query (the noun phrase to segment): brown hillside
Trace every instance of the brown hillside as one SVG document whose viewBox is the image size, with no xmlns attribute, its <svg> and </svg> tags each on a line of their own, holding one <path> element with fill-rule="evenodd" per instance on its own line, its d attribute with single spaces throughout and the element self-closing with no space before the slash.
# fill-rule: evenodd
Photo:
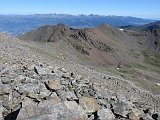
<svg viewBox="0 0 160 120">
<path fill-rule="evenodd" d="M 107 65 L 119 66 L 120 64 L 124 64 L 142 62 L 143 60 L 143 55 L 139 52 L 141 48 L 140 47 L 139 43 L 135 40 L 135 37 L 133 37 L 122 31 L 116 28 L 114 28 L 108 25 L 102 25 L 96 28 L 78 29 L 74 29 L 69 27 L 62 24 L 59 24 L 55 26 L 45 26 L 41 27 L 38 29 L 27 33 L 21 36 L 20 38 L 24 40 L 29 40 L 43 42 L 50 42 L 54 44 L 55 42 L 60 44 L 63 40 L 63 46 L 70 46 L 71 50 L 71 51 L 75 51 L 72 53 L 80 53 L 96 65 L 109 66 Z M 66 53 L 70 51 L 65 51 Z"/>
</svg>

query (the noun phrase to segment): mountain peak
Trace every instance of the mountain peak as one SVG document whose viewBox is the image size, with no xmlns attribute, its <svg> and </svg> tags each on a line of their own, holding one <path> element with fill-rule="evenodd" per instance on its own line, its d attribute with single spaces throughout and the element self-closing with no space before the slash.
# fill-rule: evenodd
<svg viewBox="0 0 160 120">
<path fill-rule="evenodd" d="M 64 29 L 68 29 L 69 27 L 66 25 L 62 23 L 58 23 L 60 24 L 55 25 L 55 27 Z"/>
</svg>

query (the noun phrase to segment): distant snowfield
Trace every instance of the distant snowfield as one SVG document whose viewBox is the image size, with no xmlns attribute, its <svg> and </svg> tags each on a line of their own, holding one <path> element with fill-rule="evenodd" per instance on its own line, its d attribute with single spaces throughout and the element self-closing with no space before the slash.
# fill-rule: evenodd
<svg viewBox="0 0 160 120">
<path fill-rule="evenodd" d="M 124 29 L 119 29 L 120 31 L 124 31 Z"/>
</svg>

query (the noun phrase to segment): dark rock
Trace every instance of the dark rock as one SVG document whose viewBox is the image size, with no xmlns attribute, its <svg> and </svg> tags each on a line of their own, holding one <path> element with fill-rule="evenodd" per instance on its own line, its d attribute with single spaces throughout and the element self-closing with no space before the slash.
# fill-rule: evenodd
<svg viewBox="0 0 160 120">
<path fill-rule="evenodd" d="M 127 119 L 127 115 L 131 112 L 134 107 L 133 103 L 128 101 L 117 101 L 119 102 L 112 103 L 114 114 L 121 115 L 119 116 L 126 117 Z"/>
<path fill-rule="evenodd" d="M 160 115 L 159 117 L 158 113 L 154 113 L 153 115 L 152 113 L 152 118 L 155 120 L 159 120 L 160 119 Z"/>
</svg>

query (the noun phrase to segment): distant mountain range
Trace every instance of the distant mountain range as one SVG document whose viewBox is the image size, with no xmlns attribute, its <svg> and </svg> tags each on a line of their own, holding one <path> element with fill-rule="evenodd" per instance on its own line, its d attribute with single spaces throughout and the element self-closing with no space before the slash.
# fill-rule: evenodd
<svg viewBox="0 0 160 120">
<path fill-rule="evenodd" d="M 133 17 L 115 16 L 110 16 L 92 15 L 94 14 L 88 15 L 78 15 L 60 14 L 35 14 L 31 15 L 0 15 L 0 31 L 9 33 L 13 35 L 19 35 L 26 32 L 30 31 L 39 27 L 43 25 L 54 25 L 60 23 L 62 23 L 75 28 L 79 28 L 94 27 L 98 26 L 101 24 L 107 24 L 118 27 L 120 26 L 135 25 L 143 25 L 149 23 L 154 22 L 157 20 L 152 20 L 144 19 Z"/>
</svg>

